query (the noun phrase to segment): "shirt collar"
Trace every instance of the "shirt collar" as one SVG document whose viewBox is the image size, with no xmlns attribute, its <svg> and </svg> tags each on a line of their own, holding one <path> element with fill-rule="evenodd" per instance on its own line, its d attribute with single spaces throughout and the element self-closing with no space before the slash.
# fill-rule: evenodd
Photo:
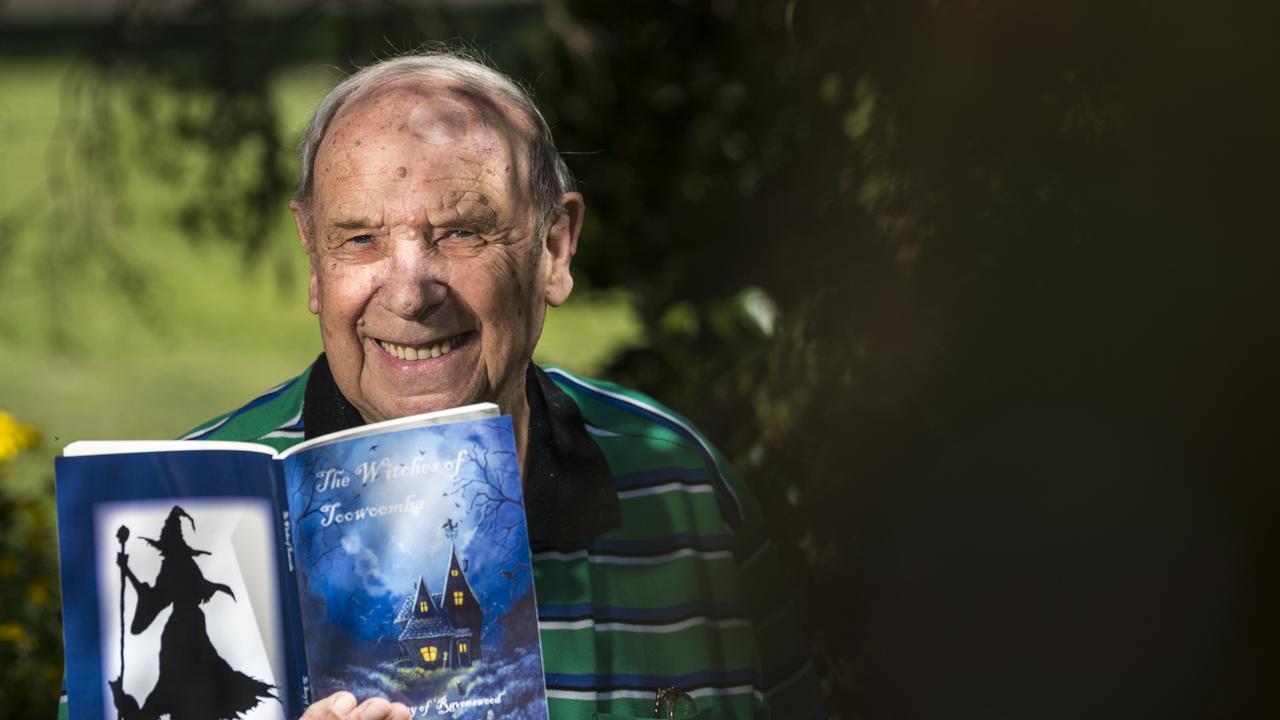
<svg viewBox="0 0 1280 720">
<path fill-rule="evenodd" d="M 526 395 L 530 413 L 524 471 L 526 512 L 531 544 L 564 545 L 586 542 L 620 525 L 620 511 L 611 473 L 603 452 L 587 432 L 585 423 L 577 406 L 539 367 L 529 362 L 526 378 Z M 314 363 L 306 385 L 302 417 L 306 440 L 365 424 L 363 418 L 339 390 L 323 352 Z"/>
</svg>

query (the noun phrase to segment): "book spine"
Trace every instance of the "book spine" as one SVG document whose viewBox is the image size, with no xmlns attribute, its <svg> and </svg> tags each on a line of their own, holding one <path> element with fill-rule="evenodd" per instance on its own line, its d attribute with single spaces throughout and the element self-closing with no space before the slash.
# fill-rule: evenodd
<svg viewBox="0 0 1280 720">
<path fill-rule="evenodd" d="M 285 493 L 284 462 L 276 461 L 273 465 L 274 475 L 275 507 L 279 521 L 280 552 L 279 565 L 283 576 L 280 580 L 280 587 L 284 600 L 284 623 L 286 627 L 286 653 L 289 676 L 289 690 L 286 705 L 289 717 L 299 717 L 310 703 L 310 691 L 302 627 L 300 602 L 297 585 L 296 552 L 294 541 L 294 528 Z"/>
</svg>

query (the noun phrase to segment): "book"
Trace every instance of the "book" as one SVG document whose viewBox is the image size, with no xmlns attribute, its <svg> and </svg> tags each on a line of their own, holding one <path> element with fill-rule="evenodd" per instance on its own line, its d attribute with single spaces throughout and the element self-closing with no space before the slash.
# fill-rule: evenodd
<svg viewBox="0 0 1280 720">
<path fill-rule="evenodd" d="M 69 715 L 76 718 L 296 718 L 314 701 L 344 689 L 362 699 L 376 695 L 407 704 L 416 716 L 546 718 L 546 699 L 521 481 L 511 422 L 489 403 L 378 423 L 307 441 L 280 453 L 252 443 L 201 441 L 72 443 L 55 462 Z"/>
</svg>

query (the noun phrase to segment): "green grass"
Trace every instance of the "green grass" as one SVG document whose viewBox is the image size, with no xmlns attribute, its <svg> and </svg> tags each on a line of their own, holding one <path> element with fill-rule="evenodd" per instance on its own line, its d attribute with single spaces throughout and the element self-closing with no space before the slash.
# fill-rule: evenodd
<svg viewBox="0 0 1280 720">
<path fill-rule="evenodd" d="M 109 273 L 100 262 L 59 248 L 68 241 L 56 231 L 62 218 L 34 215 L 40 208 L 57 207 L 48 184 L 51 134 L 60 117 L 59 93 L 65 62 L 0 62 L 0 217 L 13 213 L 30 221 L 19 234 L 0 238 L 0 251 L 10 244 L 0 275 L 0 408 L 40 428 L 46 439 L 40 452 L 26 454 L 10 477 L 17 487 L 31 493 L 48 493 L 49 459 L 73 439 L 171 438 L 199 422 L 243 403 L 262 390 L 299 372 L 321 350 L 315 320 L 306 310 L 306 259 L 296 242 L 287 208 L 281 203 L 264 254 L 247 262 L 230 242 L 189 242 L 176 225 L 180 184 L 166 185 L 135 170 L 126 175 L 131 218 L 106 228 L 114 247 L 145 273 L 150 301 L 142 314 L 107 280 Z M 537 359 L 587 373 L 595 372 L 623 345 L 641 341 L 641 332 L 628 296 L 614 293 L 578 296 L 549 315 Z M 325 72 L 300 70 L 286 75 L 276 93 L 287 138 L 294 138 L 331 79 Z M 54 334 L 57 326 L 66 330 L 61 341 Z"/>
</svg>

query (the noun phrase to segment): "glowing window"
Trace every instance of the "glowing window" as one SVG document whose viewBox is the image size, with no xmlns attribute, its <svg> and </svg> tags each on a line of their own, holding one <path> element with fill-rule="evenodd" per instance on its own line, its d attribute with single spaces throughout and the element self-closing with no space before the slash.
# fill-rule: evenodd
<svg viewBox="0 0 1280 720">
<path fill-rule="evenodd" d="M 430 609 L 430 604 L 426 601 L 420 601 L 419 606 L 419 613 L 428 613 Z"/>
<path fill-rule="evenodd" d="M 454 568 L 450 570 L 450 575 L 454 577 L 458 577 L 459 573 L 458 569 Z"/>
<path fill-rule="evenodd" d="M 459 642 L 458 646 L 458 650 L 460 653 L 464 653 L 468 652 L 468 647 L 466 642 Z"/>
<path fill-rule="evenodd" d="M 464 599 L 464 591 L 453 591 L 453 599 L 455 606 L 459 606 L 463 605 Z"/>
<path fill-rule="evenodd" d="M 422 657 L 425 662 L 436 662 L 438 655 L 438 650 L 435 645 L 422 647 L 419 649 Z"/>
</svg>

